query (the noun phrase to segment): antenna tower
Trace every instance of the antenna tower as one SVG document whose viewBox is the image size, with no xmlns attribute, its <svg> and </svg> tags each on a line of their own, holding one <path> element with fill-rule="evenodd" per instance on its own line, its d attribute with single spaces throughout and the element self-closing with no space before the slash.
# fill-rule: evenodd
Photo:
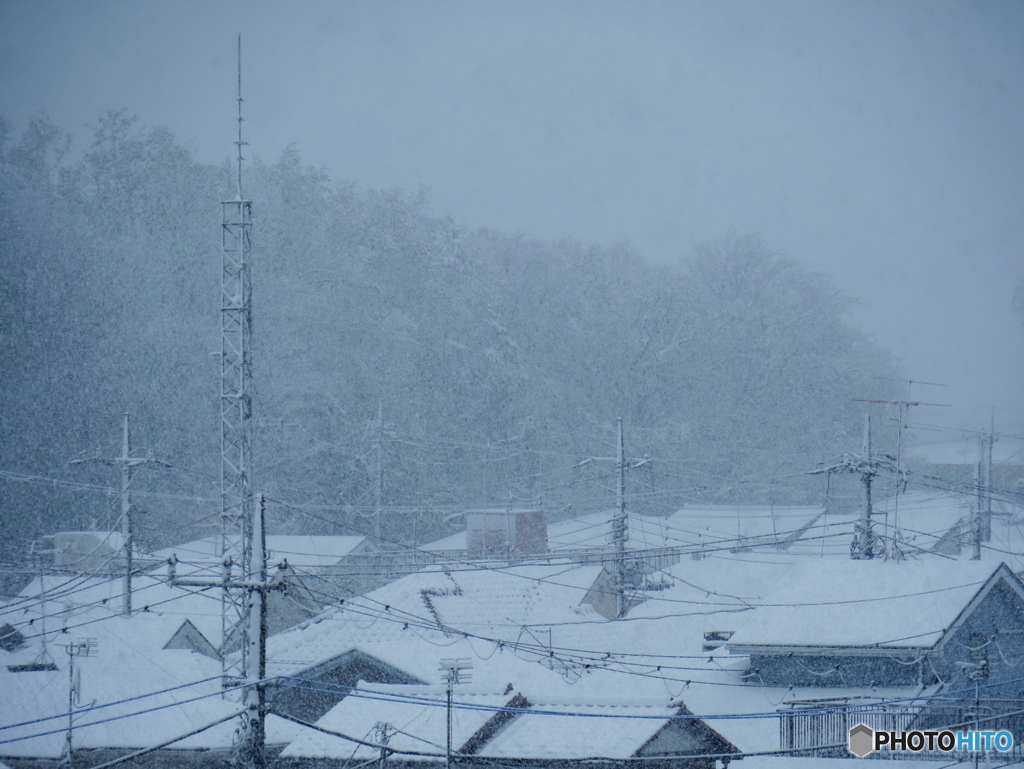
<svg viewBox="0 0 1024 769">
<path fill-rule="evenodd" d="M 238 34 L 238 116 L 236 198 L 222 202 L 221 343 L 220 359 L 221 495 L 221 533 L 220 552 L 228 574 L 233 564 L 237 564 L 246 578 L 252 558 L 254 502 L 252 492 L 251 422 L 252 408 L 251 364 L 251 280 L 249 263 L 251 244 L 252 202 L 243 198 L 242 185 L 243 142 L 242 135 L 241 38 Z M 249 668 L 249 592 L 225 588 L 222 597 L 222 655 L 224 676 L 245 677 Z M 229 660 L 226 652 L 239 649 L 239 657 Z"/>
</svg>

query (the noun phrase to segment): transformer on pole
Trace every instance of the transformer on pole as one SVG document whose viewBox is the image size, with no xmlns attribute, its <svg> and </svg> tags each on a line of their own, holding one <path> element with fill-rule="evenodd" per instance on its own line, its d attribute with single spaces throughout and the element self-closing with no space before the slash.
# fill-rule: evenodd
<svg viewBox="0 0 1024 769">
<path fill-rule="evenodd" d="M 249 260 L 251 247 L 252 203 L 242 196 L 242 147 L 247 143 L 242 140 L 241 39 L 238 35 L 238 116 L 236 198 L 222 202 L 221 340 L 220 365 L 221 499 L 221 530 L 220 553 L 227 570 L 233 562 L 237 564 L 246 578 L 255 576 L 248 573 L 252 561 L 253 515 L 251 436 L 252 397 L 251 374 L 251 280 Z M 249 602 L 247 593 L 224 588 L 222 598 L 222 646 L 220 650 L 225 677 L 245 678 L 249 668 Z M 239 648 L 238 657 L 229 657 L 228 652 Z"/>
<path fill-rule="evenodd" d="M 243 769 L 266 769 L 265 745 L 267 705 L 266 688 L 267 594 L 275 590 L 286 590 L 287 561 L 278 564 L 278 573 L 272 578 L 268 576 L 265 527 L 266 504 L 261 494 L 259 508 L 252 521 L 251 536 L 250 561 L 246 569 L 247 576 L 235 580 L 226 566 L 222 580 L 203 578 L 178 578 L 176 569 L 178 561 L 175 554 L 168 561 L 168 583 L 179 587 L 222 587 L 225 593 L 242 596 L 248 606 L 248 638 L 246 678 L 237 682 L 244 685 L 242 699 L 245 707 L 233 751 L 233 766 Z"/>
<path fill-rule="evenodd" d="M 577 468 L 593 461 L 614 461 L 616 465 L 616 505 L 610 524 L 610 537 L 613 554 L 613 589 L 616 601 L 615 618 L 623 618 L 629 608 L 628 592 L 632 576 L 629 572 L 636 566 L 627 559 L 628 533 L 628 517 L 625 500 L 625 473 L 629 470 L 636 469 L 650 463 L 649 457 L 629 459 L 624 456 L 623 421 L 621 417 L 616 419 L 617 430 L 616 457 L 592 457 L 579 463 Z"/>
</svg>

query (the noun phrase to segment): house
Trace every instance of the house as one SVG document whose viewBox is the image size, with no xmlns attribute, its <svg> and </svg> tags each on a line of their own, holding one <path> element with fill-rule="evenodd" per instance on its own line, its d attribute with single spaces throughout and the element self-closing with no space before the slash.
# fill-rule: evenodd
<svg viewBox="0 0 1024 769">
<path fill-rule="evenodd" d="M 982 632 L 987 639 L 996 627 L 1024 630 L 1024 587 L 1006 566 L 982 562 L 955 562 L 935 557 L 929 561 L 898 561 L 816 560 L 793 568 L 762 605 L 757 608 L 726 644 L 730 653 L 748 656 L 750 682 L 765 685 L 869 686 L 879 684 L 918 685 L 946 679 L 953 674 L 962 654 L 957 645 L 968 640 L 963 633 Z"/>
<path fill-rule="evenodd" d="M 593 623 L 605 621 L 584 599 L 602 569 L 597 565 L 578 567 L 533 565 L 502 569 L 448 572 L 436 567 L 403 578 L 344 603 L 267 640 L 268 675 L 281 678 L 269 697 L 285 712 L 311 720 L 326 713 L 359 679 L 373 683 L 425 684 L 437 679 L 438 649 L 449 647 L 468 633 L 487 638 L 496 638 L 513 646 L 525 632 L 528 639 L 536 626 L 564 623 Z"/>
<path fill-rule="evenodd" d="M 910 728 L 915 724 L 932 729 L 970 722 L 982 707 L 980 719 L 992 728 L 1024 729 L 1024 721 L 1007 702 L 1018 702 L 1024 693 L 1017 664 L 1024 651 L 1024 586 L 1006 565 L 982 561 L 958 561 L 932 556 L 930 560 L 887 561 L 821 560 L 796 566 L 725 644 L 731 654 L 746 657 L 742 678 L 751 686 L 816 688 L 814 696 L 788 700 L 782 725 L 783 747 L 832 744 L 841 732 L 861 719 L 876 728 Z M 904 693 L 891 703 L 873 691 L 880 687 L 903 687 Z"/>
<path fill-rule="evenodd" d="M 478 767 L 513 764 L 522 767 L 629 766 L 642 757 L 644 765 L 710 768 L 738 753 L 737 748 L 689 711 L 684 704 L 664 696 L 659 700 L 623 702 L 612 698 L 604 702 L 582 701 L 569 695 L 567 683 L 552 679 L 542 685 L 534 684 L 540 691 L 516 689 L 512 684 L 496 689 L 456 685 L 451 702 L 451 747 L 453 759 L 459 766 Z M 308 731 L 281 751 L 281 766 L 336 766 L 345 760 L 363 762 L 379 757 L 385 744 L 389 763 L 441 766 L 447 757 L 448 691 L 442 686 L 389 686 L 363 683 L 315 724 L 320 731 Z"/>
<path fill-rule="evenodd" d="M 229 758 L 239 721 L 240 691 L 223 689 L 220 658 L 187 648 L 195 643 L 213 648 L 192 622 L 177 615 L 143 611 L 125 618 L 101 605 L 79 607 L 61 614 L 48 614 L 44 632 L 42 621 L 18 622 L 20 642 L 0 651 L 0 759 L 15 769 L 53 765 L 68 754 L 68 742 L 81 765 L 91 766 L 167 742 L 168 746 L 125 766 L 144 767 L 223 766 Z M 302 732 L 302 728 L 276 717 L 268 722 L 268 742 L 278 750 Z M 200 594 L 184 599 L 180 593 L 164 609 L 178 601 L 201 600 L 219 610 L 219 600 Z M 69 702 L 74 702 L 71 730 L 68 726 Z"/>
<path fill-rule="evenodd" d="M 626 562 L 622 565 L 627 608 L 638 605 L 653 592 L 665 589 L 669 584 L 658 575 L 685 557 L 700 558 L 703 554 L 720 552 L 817 553 L 822 550 L 820 523 L 826 512 L 819 506 L 729 505 L 688 505 L 670 516 L 651 516 L 628 512 L 626 516 Z M 605 569 L 593 585 L 587 600 L 604 618 L 613 619 L 619 611 L 617 592 L 620 577 L 615 545 L 611 535 L 615 511 L 605 511 L 547 524 L 547 548 L 541 549 L 547 557 L 524 557 L 523 562 L 564 562 L 585 564 L 604 563 Z M 466 530 L 420 548 L 428 554 L 435 554 L 439 562 L 453 561 L 466 567 L 473 567 L 467 560 L 484 556 L 480 544 L 491 531 L 476 532 L 472 525 Z M 468 516 L 467 520 L 479 527 L 501 528 L 500 521 L 509 535 L 519 530 L 510 523 L 525 511 L 511 511 L 501 514 Z M 833 537 L 827 544 L 830 555 L 836 551 L 837 542 Z M 849 550 L 843 542 L 837 546 L 844 556 Z M 489 552 L 492 560 L 498 552 L 492 548 Z"/>
<path fill-rule="evenodd" d="M 58 639 L 83 627 L 122 617 L 124 580 L 116 578 L 69 574 L 47 574 L 33 580 L 12 600 L 0 607 L 0 625 L 7 624 L 34 638 L 33 647 L 37 647 L 43 639 Z M 132 583 L 133 619 L 144 615 L 148 619 L 150 628 L 160 627 L 161 647 L 184 649 L 218 658 L 222 629 L 219 596 L 207 591 L 198 591 L 171 586 L 160 573 L 134 575 Z"/>
<path fill-rule="evenodd" d="M 68 699 L 75 703 L 70 743 L 77 756 L 82 751 L 108 751 L 111 756 L 146 747 L 183 735 L 237 712 L 237 704 L 221 698 L 220 662 L 186 650 L 162 648 L 179 623 L 161 616 L 109 617 L 92 623 L 80 613 L 64 628 L 51 625 L 45 647 L 36 625 L 30 626 L 25 644 L 15 652 L 0 652 L 0 759 L 18 768 L 24 760 L 57 759 L 68 754 Z M 232 724 L 203 738 L 216 740 L 230 748 Z M 189 747 L 187 740 L 177 747 Z"/>
</svg>

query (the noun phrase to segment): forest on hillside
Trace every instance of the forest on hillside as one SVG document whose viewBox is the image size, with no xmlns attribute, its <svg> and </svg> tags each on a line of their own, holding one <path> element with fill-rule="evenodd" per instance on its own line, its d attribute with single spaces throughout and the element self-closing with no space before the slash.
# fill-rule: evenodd
<svg viewBox="0 0 1024 769">
<path fill-rule="evenodd" d="M 468 228 L 431 211 L 428 191 L 372 190 L 303 164 L 297 149 L 273 161 L 246 163 L 244 191 L 253 202 L 254 487 L 276 500 L 270 526 L 281 533 L 351 533 L 377 530 L 396 542 L 424 541 L 450 533 L 444 516 L 467 506 L 541 504 L 554 517 L 608 508 L 614 498 L 612 464 L 582 460 L 614 454 L 615 418 L 624 419 L 627 455 L 651 460 L 629 475 L 630 508 L 658 515 L 690 502 L 822 502 L 826 483 L 804 472 L 861 446 L 863 399 L 890 396 L 899 367 L 887 351 L 851 324 L 847 314 L 854 300 L 799 262 L 781 256 L 756 236 L 727 233 L 713 243 L 683 249 L 678 265 L 652 265 L 627 245 L 607 247 Z M 219 489 L 220 204 L 234 195 L 232 167 L 200 163 L 167 129 L 145 126 L 121 112 L 105 115 L 76 153 L 70 134 L 41 116 L 20 130 L 0 122 L 0 509 L 5 545 L 15 549 L 56 529 L 112 528 L 119 510 L 117 469 L 97 464 L 67 464 L 74 458 L 119 455 L 122 412 L 131 413 L 134 446 L 174 466 L 141 468 L 134 481 L 142 545 L 162 545 L 218 531 Z M 886 447 L 888 411 L 879 410 L 877 446 Z"/>
</svg>

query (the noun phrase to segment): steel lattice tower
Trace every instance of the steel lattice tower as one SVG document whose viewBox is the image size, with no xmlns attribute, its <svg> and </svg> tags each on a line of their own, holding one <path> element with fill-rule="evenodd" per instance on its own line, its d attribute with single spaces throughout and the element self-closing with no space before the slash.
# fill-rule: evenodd
<svg viewBox="0 0 1024 769">
<path fill-rule="evenodd" d="M 231 568 L 228 564 L 237 565 L 247 578 L 252 550 L 254 504 L 252 490 L 251 420 L 252 414 L 251 361 L 251 280 L 249 259 L 251 247 L 252 205 L 242 194 L 242 148 L 247 143 L 242 140 L 241 39 L 239 34 L 238 47 L 238 86 L 237 193 L 235 199 L 222 202 L 221 341 L 220 401 L 222 530 L 220 548 L 226 571 Z M 224 588 L 222 600 L 222 655 L 225 675 L 244 677 L 248 670 L 248 642 L 249 596 L 247 592 Z M 226 652 L 238 648 L 238 661 L 229 661 Z"/>
</svg>

